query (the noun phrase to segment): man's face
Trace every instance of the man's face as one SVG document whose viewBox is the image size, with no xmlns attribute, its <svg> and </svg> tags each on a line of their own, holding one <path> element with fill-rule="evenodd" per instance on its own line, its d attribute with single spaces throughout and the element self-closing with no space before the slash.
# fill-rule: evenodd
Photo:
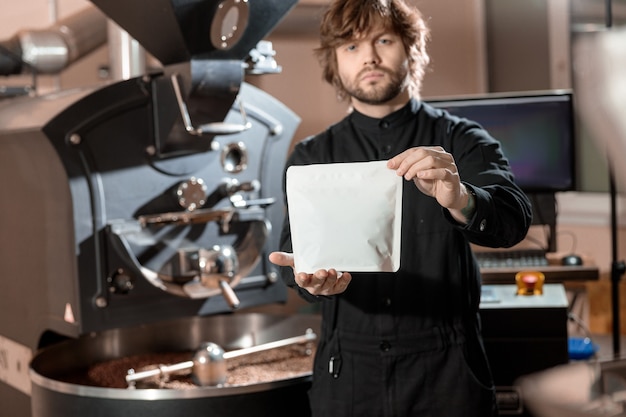
<svg viewBox="0 0 626 417">
<path fill-rule="evenodd" d="M 381 27 L 377 27 L 369 33 L 359 38 L 339 46 L 336 50 L 339 77 L 345 89 L 352 98 L 367 104 L 380 104 L 388 102 L 396 97 L 407 88 L 408 60 L 401 38 L 395 34 L 386 31 Z"/>
</svg>

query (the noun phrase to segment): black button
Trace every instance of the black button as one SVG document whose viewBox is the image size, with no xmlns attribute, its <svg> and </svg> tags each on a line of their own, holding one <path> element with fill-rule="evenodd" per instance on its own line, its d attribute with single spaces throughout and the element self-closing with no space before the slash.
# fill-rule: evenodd
<svg viewBox="0 0 626 417">
<path fill-rule="evenodd" d="M 384 298 L 383 301 L 383 306 L 386 307 L 390 307 L 392 303 L 392 302 L 391 298 Z"/>
<path fill-rule="evenodd" d="M 382 148 L 382 153 L 385 155 L 387 155 L 391 153 L 391 145 L 387 145 Z"/>
<path fill-rule="evenodd" d="M 380 127 L 384 129 L 385 129 L 389 128 L 390 124 L 388 121 L 383 121 L 380 123 Z"/>
<path fill-rule="evenodd" d="M 380 344 L 380 350 L 384 352 L 388 352 L 391 348 L 391 344 L 387 341 L 382 341 Z"/>
</svg>

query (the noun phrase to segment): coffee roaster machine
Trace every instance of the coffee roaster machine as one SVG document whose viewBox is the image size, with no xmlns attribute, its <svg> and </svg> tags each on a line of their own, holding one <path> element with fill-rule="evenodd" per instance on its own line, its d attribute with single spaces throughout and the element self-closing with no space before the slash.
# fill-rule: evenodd
<svg viewBox="0 0 626 417">
<path fill-rule="evenodd" d="M 190 392 L 153 392 L 90 388 L 58 382 L 54 376 L 65 367 L 85 366 L 89 362 L 135 353 L 150 347 L 192 349 L 207 339 L 224 345 L 251 335 L 287 337 L 315 324 L 307 318 L 269 318 L 264 315 L 240 312 L 249 307 L 284 302 L 288 293 L 266 255 L 277 247 L 283 215 L 282 168 L 299 118 L 275 98 L 243 80 L 247 75 L 277 71 L 272 49 L 262 40 L 294 6 L 297 0 L 93 0 L 94 6 L 136 39 L 163 67 L 138 76 L 97 86 L 0 100 L 0 270 L 0 403 L 5 416 L 114 415 L 187 415 L 306 415 L 307 377 L 252 387 L 206 387 Z M 3 49 L 22 54 L 25 43 L 16 38 L 5 43 Z M 45 353 L 56 348 L 57 356 Z"/>
</svg>

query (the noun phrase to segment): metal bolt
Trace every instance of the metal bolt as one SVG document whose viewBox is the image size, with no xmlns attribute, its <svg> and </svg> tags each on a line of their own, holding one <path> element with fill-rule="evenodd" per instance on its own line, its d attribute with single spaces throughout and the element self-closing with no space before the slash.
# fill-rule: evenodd
<svg viewBox="0 0 626 417">
<path fill-rule="evenodd" d="M 267 274 L 267 278 L 270 283 L 274 283 L 277 282 L 278 278 L 278 274 L 275 272 L 271 272 Z"/>
<path fill-rule="evenodd" d="M 78 145 L 81 143 L 82 139 L 80 135 L 78 134 L 75 133 L 71 134 L 69 138 L 69 142 L 74 145 Z"/>
<path fill-rule="evenodd" d="M 95 305 L 99 308 L 105 308 L 108 306 L 108 302 L 106 298 L 102 296 L 100 296 L 95 299 Z"/>
</svg>

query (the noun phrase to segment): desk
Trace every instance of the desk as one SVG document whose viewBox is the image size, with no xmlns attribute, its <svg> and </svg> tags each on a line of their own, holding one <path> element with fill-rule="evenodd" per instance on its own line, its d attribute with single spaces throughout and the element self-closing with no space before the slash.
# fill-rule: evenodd
<svg viewBox="0 0 626 417">
<path fill-rule="evenodd" d="M 599 269 L 595 266 L 571 266 L 550 265 L 537 268 L 522 268 L 518 267 L 512 268 L 481 268 L 482 282 L 485 284 L 511 284 L 515 283 L 515 274 L 521 270 L 536 270 L 542 272 L 545 276 L 545 283 L 561 283 L 567 281 L 587 281 L 599 279 Z"/>
<path fill-rule="evenodd" d="M 565 254 L 563 253 L 554 252 L 545 254 L 549 265 L 538 267 L 522 267 L 518 266 L 514 267 L 481 268 L 482 280 L 483 284 L 515 284 L 515 275 L 522 270 L 533 270 L 542 272 L 545 276 L 545 283 L 581 282 L 598 280 L 600 276 L 599 269 L 592 260 L 587 257 L 583 256 L 583 265 L 579 266 L 565 266 L 561 265 L 561 260 Z"/>
</svg>

